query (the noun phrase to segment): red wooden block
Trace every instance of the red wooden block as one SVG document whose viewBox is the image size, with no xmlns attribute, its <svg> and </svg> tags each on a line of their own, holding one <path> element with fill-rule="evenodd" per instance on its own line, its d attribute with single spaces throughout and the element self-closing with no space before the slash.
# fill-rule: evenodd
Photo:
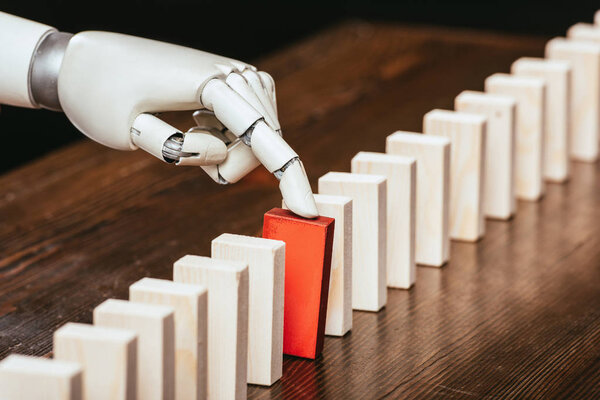
<svg viewBox="0 0 600 400">
<path fill-rule="evenodd" d="M 286 242 L 285 259 L 285 285 L 283 353 L 290 355 L 314 359 L 322 352 L 327 308 L 334 227 L 334 218 L 320 217 L 313 219 L 306 219 L 298 216 L 287 210 L 275 208 L 264 214 L 263 238 L 280 240 Z"/>
</svg>

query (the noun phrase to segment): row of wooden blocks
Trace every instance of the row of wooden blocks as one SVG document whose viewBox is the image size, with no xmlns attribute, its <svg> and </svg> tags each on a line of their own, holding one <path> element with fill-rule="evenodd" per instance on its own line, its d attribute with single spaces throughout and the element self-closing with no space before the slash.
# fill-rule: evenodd
<svg viewBox="0 0 600 400">
<path fill-rule="evenodd" d="M 440 267 L 450 258 L 450 239 L 476 241 L 485 234 L 485 218 L 508 219 L 516 213 L 517 199 L 536 201 L 544 194 L 544 181 L 564 182 L 569 176 L 569 159 L 595 161 L 598 157 L 600 122 L 600 14 L 596 14 L 599 25 L 578 24 L 569 29 L 568 37 L 549 40 L 545 59 L 523 58 L 514 62 L 510 74 L 494 74 L 485 80 L 485 92 L 464 91 L 455 98 L 455 111 L 434 110 L 424 115 L 423 133 L 397 132 L 387 137 L 386 153 L 359 152 L 351 161 L 351 172 L 331 172 L 319 178 L 316 200 L 321 218 L 305 220 L 281 208 L 265 213 L 262 239 L 225 233 L 212 241 L 212 258 L 188 255 L 174 263 L 173 281 L 145 278 L 130 286 L 129 301 L 110 299 L 99 305 L 93 312 L 93 325 L 69 323 L 54 332 L 54 359 L 11 355 L 0 363 L 0 399 L 245 399 L 247 383 L 270 386 L 282 376 L 283 353 L 313 359 L 323 350 L 323 335 L 342 336 L 352 329 L 352 310 L 379 311 L 387 302 L 387 287 L 409 289 L 416 281 L 416 264 Z"/>
<path fill-rule="evenodd" d="M 144 399 L 246 399 L 247 383 L 270 386 L 282 377 L 283 353 L 314 359 L 322 351 L 334 229 L 334 218 L 320 217 L 315 220 L 305 220 L 284 209 L 274 209 L 265 214 L 264 239 L 224 233 L 212 241 L 212 258 L 188 255 L 174 262 L 173 281 L 143 278 L 129 287 L 129 301 L 110 299 L 97 306 L 93 313 L 93 325 L 69 322 L 54 333 L 54 360 L 13 354 L 0 363 L 0 399 Z"/>
</svg>

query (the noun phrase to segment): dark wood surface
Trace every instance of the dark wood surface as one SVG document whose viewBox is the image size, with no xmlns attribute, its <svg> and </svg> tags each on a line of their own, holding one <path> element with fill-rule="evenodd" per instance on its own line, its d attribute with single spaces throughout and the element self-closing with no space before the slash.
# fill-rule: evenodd
<svg viewBox="0 0 600 400">
<path fill-rule="evenodd" d="M 269 389 L 250 386 L 250 398 L 370 398 L 600 398 L 600 188 L 597 164 L 573 164 L 572 180 L 566 185 L 549 184 L 545 198 L 539 203 L 519 202 L 517 216 L 509 222 L 488 221 L 486 237 L 477 244 L 452 242 L 450 262 L 442 269 L 419 267 L 416 286 L 411 291 L 389 290 L 387 307 L 379 313 L 354 312 L 354 329 L 343 338 L 326 338 L 323 356 L 314 362 L 286 357 L 283 379 Z M 144 276 L 172 278 L 172 262 L 186 254 L 209 255 L 211 239 L 224 232 L 259 235 L 263 213 L 281 202 L 276 181 L 261 168 L 236 185 L 221 187 L 212 183 L 199 169 L 170 167 L 141 152 L 117 152 L 85 140 L 0 177 L 0 359 L 12 352 L 49 356 L 53 331 L 67 321 L 91 322 L 92 308 L 108 297 L 126 298 L 128 285 Z M 420 131 L 422 115 L 433 108 L 452 108 L 453 97 L 465 89 L 481 90 L 486 75 L 508 71 L 511 62 L 521 56 L 542 56 L 545 38 L 514 37 L 480 32 L 354 23 L 340 25 L 257 62 L 258 67 L 272 72 L 278 84 L 280 116 L 285 135 L 305 163 L 314 188 L 318 177 L 331 170 L 348 171 L 351 157 L 360 150 L 384 151 L 384 137 L 396 130 Z"/>
</svg>

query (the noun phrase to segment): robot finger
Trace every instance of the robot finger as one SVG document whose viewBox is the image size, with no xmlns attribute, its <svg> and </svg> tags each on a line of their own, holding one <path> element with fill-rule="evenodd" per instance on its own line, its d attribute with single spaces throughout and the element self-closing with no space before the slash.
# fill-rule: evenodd
<svg viewBox="0 0 600 400">
<path fill-rule="evenodd" d="M 261 163 L 280 180 L 279 188 L 285 202 L 292 211 L 297 214 L 307 218 L 313 218 L 319 215 L 309 181 L 303 166 L 298 156 L 279 134 L 274 131 L 261 120 L 254 127 L 251 138 L 251 146 L 254 153 Z"/>
<path fill-rule="evenodd" d="M 222 184 L 235 183 L 261 164 L 254 154 L 251 148 L 244 144 L 241 140 L 237 140 L 227 148 L 227 158 L 220 165 L 206 166 L 202 167 L 205 172 L 216 182 Z"/>
<path fill-rule="evenodd" d="M 206 107 L 214 112 L 217 118 L 241 140 L 234 143 L 238 146 L 246 145 L 251 147 L 251 151 L 262 164 L 280 180 L 280 189 L 286 203 L 293 212 L 308 218 L 316 217 L 318 213 L 307 176 L 297 155 L 276 131 L 266 123 L 260 113 L 224 82 L 216 78 L 206 84 L 201 95 L 201 103 Z M 220 176 L 229 181 L 218 168 L 209 173 L 217 183 L 221 181 Z M 233 165 L 234 172 L 240 170 L 241 176 L 249 171 Z M 254 165 L 249 163 L 241 165 Z"/>
<path fill-rule="evenodd" d="M 227 85 L 233 89 L 237 93 L 261 114 L 263 115 L 265 120 L 273 129 L 278 130 L 280 129 L 279 124 L 274 114 L 270 103 L 265 105 L 263 100 L 259 99 L 259 94 L 251 87 L 243 76 L 237 73 L 232 73 L 227 76 L 226 81 Z"/>
<path fill-rule="evenodd" d="M 200 96 L 200 101 L 203 106 L 212 111 L 218 120 L 233 133 L 238 137 L 243 135 L 259 120 L 264 118 L 262 114 L 253 107 L 239 94 L 235 91 L 222 80 L 215 77 L 205 85 Z"/>
<path fill-rule="evenodd" d="M 264 87 L 270 95 L 274 110 L 277 116 L 278 112 L 277 109 L 277 105 L 275 85 L 274 81 L 270 74 L 263 71 L 257 71 L 258 74 Z"/>
<path fill-rule="evenodd" d="M 275 121 L 277 121 L 277 116 L 276 107 L 273 101 L 273 99 L 268 90 L 264 87 L 260 77 L 255 71 L 251 70 L 245 70 L 242 74 L 250 86 L 254 91 L 260 100 L 263 105 L 269 112 L 272 116 Z M 277 126 L 273 126 L 274 130 L 281 131 L 279 123 L 277 123 Z"/>
<path fill-rule="evenodd" d="M 176 164 L 188 166 L 203 166 L 219 164 L 225 160 L 227 156 L 227 147 L 224 142 L 209 132 L 192 130 L 185 133 L 183 139 L 181 150 L 182 154 Z"/>
<path fill-rule="evenodd" d="M 180 165 L 204 165 L 217 164 L 223 161 L 227 155 L 227 148 L 225 143 L 212 135 L 200 132 L 184 134 L 176 128 L 153 115 L 146 113 L 142 113 L 136 117 L 131 129 L 131 137 L 134 144 L 163 161 Z"/>
</svg>

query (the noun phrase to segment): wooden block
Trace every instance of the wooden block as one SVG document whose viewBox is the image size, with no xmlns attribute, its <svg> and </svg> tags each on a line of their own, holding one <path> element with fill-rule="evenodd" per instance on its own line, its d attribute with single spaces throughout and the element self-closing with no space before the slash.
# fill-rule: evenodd
<svg viewBox="0 0 600 400">
<path fill-rule="evenodd" d="M 512 64 L 511 70 L 514 75 L 535 77 L 544 79 L 546 86 L 546 100 L 544 147 L 543 176 L 546 180 L 557 182 L 563 182 L 567 180 L 569 172 L 568 152 L 569 148 L 569 125 L 571 70 L 569 62 L 561 60 L 550 60 L 538 58 L 524 58 L 519 59 Z"/>
<path fill-rule="evenodd" d="M 415 250 L 415 214 L 416 192 L 416 162 L 414 158 L 381 153 L 359 152 L 352 160 L 352 173 L 367 174 L 378 174 L 386 177 L 387 181 L 387 225 L 387 253 L 386 266 L 387 286 L 395 288 L 408 289 L 415 283 L 416 275 L 416 266 L 414 254 Z"/>
<path fill-rule="evenodd" d="M 212 240 L 212 257 L 218 259 L 240 261 L 248 264 L 249 286 L 248 344 L 247 383 L 270 386 L 282 377 L 283 350 L 283 323 L 284 301 L 285 257 L 285 243 L 281 241 L 225 233 Z"/>
<path fill-rule="evenodd" d="M 137 338 L 135 332 L 128 330 L 108 328 L 76 323 L 67 323 L 55 332 L 53 340 L 54 352 L 54 357 L 58 360 L 75 362 L 81 365 L 83 372 L 83 399 L 88 400 L 136 400 L 137 354 Z"/>
<path fill-rule="evenodd" d="M 82 400 L 82 371 L 80 365 L 76 363 L 29 356 L 12 354 L 0 362 L 0 399 L 13 400 L 31 400 L 35 399 L 54 400 Z"/>
<path fill-rule="evenodd" d="M 246 399 L 247 390 L 248 324 L 248 270 L 247 263 L 219 260 L 199 256 L 187 255 L 176 261 L 174 265 L 174 281 L 183 283 L 204 285 L 208 290 L 208 399 Z"/>
<path fill-rule="evenodd" d="M 577 41 L 583 41 L 600 42 L 600 27 L 594 24 L 581 23 L 577 23 L 569 28 L 567 31 L 567 38 Z"/>
<path fill-rule="evenodd" d="M 477 241 L 485 234 L 485 222 L 483 208 L 483 191 L 485 174 L 486 118 L 479 114 L 441 110 L 432 110 L 424 116 L 423 128 L 425 135 L 434 135 L 448 138 L 451 142 L 450 173 L 450 207 L 449 234 L 452 239 L 468 241 Z"/>
<path fill-rule="evenodd" d="M 321 216 L 315 219 L 304 219 L 287 210 L 275 208 L 264 214 L 263 231 L 263 238 L 285 241 L 286 245 L 285 264 L 285 292 L 283 354 L 313 359 L 322 352 L 329 284 L 334 228 L 334 219 Z"/>
<path fill-rule="evenodd" d="M 342 195 L 352 198 L 353 231 L 352 238 L 352 260 L 353 265 L 352 278 L 352 306 L 354 310 L 372 311 L 376 312 L 386 305 L 387 299 L 386 285 L 387 281 L 386 273 L 387 249 L 387 218 L 386 213 L 387 191 L 386 177 L 379 175 L 355 174 L 340 172 L 330 172 L 319 178 L 319 193 L 331 195 Z"/>
<path fill-rule="evenodd" d="M 514 188 L 515 184 L 514 173 L 515 143 L 515 131 L 514 127 L 516 102 L 513 97 L 470 91 L 464 91 L 455 98 L 455 109 L 459 111 L 480 114 L 486 117 L 486 137 L 484 189 L 483 200 L 484 214 L 488 217 L 500 219 L 509 219 L 516 211 L 516 200 Z"/>
<path fill-rule="evenodd" d="M 596 12 L 594 16 L 594 23 L 596 26 L 600 26 L 600 10 Z"/>
<path fill-rule="evenodd" d="M 416 193 L 415 259 L 418 264 L 440 267 L 448 261 L 450 252 L 449 245 L 449 223 L 450 141 L 446 138 L 400 131 L 386 137 L 386 153 L 412 157 L 417 160 Z"/>
<path fill-rule="evenodd" d="M 486 79 L 485 84 L 486 92 L 496 94 L 508 95 L 514 97 L 517 103 L 516 107 L 515 132 L 515 177 L 516 181 L 515 190 L 517 198 L 532 201 L 536 201 L 540 199 L 544 192 L 543 172 L 545 119 L 545 84 L 543 79 L 530 77 L 517 76 L 505 74 L 494 74 Z"/>
<path fill-rule="evenodd" d="M 323 216 L 333 218 L 335 222 L 328 298 L 325 329 L 325 335 L 336 336 L 342 336 L 352 329 L 352 198 L 345 196 L 315 194 L 314 196 L 319 214 Z M 281 207 L 286 208 L 283 201 Z"/>
<path fill-rule="evenodd" d="M 137 334 L 137 393 L 141 399 L 171 400 L 175 398 L 174 369 L 174 313 L 171 307 L 130 302 L 124 300 L 108 299 L 95 308 L 93 314 L 94 325 L 111 328 L 126 329 L 133 331 Z"/>
<path fill-rule="evenodd" d="M 570 137 L 570 156 L 576 160 L 592 162 L 598 160 L 598 146 L 600 127 L 600 44 L 587 41 L 575 41 L 562 38 L 556 38 L 549 41 L 546 46 L 546 58 L 557 60 L 564 60 L 570 62 L 571 72 Z"/>
<path fill-rule="evenodd" d="M 207 396 L 207 348 L 208 294 L 205 286 L 179 283 L 160 279 L 144 278 L 129 286 L 129 297 L 131 302 L 135 302 L 167 306 L 174 310 L 175 354 L 175 399 L 180 400 L 204 400 Z"/>
</svg>

